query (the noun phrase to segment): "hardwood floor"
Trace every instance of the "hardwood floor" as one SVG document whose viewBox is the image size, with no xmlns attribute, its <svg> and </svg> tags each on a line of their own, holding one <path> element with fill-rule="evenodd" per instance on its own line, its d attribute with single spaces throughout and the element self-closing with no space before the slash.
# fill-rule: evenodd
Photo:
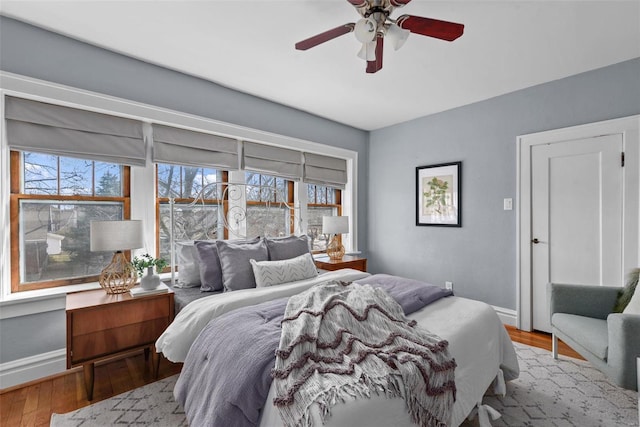
<svg viewBox="0 0 640 427">
<path fill-rule="evenodd" d="M 97 402 L 155 381 L 151 372 L 151 361 L 145 362 L 143 352 L 131 353 L 128 357 L 115 359 L 96 364 L 95 371 L 94 400 L 87 401 L 82 372 L 82 368 L 76 368 L 65 373 L 1 391 L 0 398 L 0 426 L 14 427 L 21 426 L 49 426 L 50 418 L 52 413 L 65 413 Z M 160 365 L 159 378 L 167 377 L 180 372 L 182 364 L 173 364 L 162 358 Z"/>
<path fill-rule="evenodd" d="M 143 353 L 139 352 L 124 358 L 117 359 L 96 365 L 95 372 L 94 401 L 87 401 L 81 369 L 75 369 L 59 375 L 32 382 L 21 386 L 3 390 L 0 395 L 0 426 L 49 426 L 51 414 L 68 412 L 147 384 L 153 382 L 150 363 L 145 363 Z M 507 330 L 513 341 L 546 349 L 551 351 L 551 338 L 550 334 L 524 332 L 508 326 Z M 180 372 L 181 364 L 173 364 L 163 359 L 160 366 L 159 377 L 164 378 Z M 582 358 L 564 343 L 560 343 L 559 351 L 563 355 Z"/>
<path fill-rule="evenodd" d="M 522 331 L 510 326 L 505 326 L 512 340 L 520 343 L 545 349 L 551 352 L 551 334 L 539 332 L 528 332 Z M 559 340 L 558 352 L 563 355 L 583 360 L 585 359 L 581 356 L 565 343 Z"/>
</svg>

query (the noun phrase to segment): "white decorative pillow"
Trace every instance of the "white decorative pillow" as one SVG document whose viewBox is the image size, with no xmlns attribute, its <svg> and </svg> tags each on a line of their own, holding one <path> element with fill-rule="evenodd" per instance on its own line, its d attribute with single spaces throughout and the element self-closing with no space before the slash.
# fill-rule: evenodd
<svg viewBox="0 0 640 427">
<path fill-rule="evenodd" d="M 310 252 L 297 257 L 285 260 L 271 261 L 257 261 L 251 258 L 250 262 L 253 269 L 257 287 L 265 287 L 316 277 L 318 273 Z"/>
<path fill-rule="evenodd" d="M 636 289 L 634 293 L 629 302 L 625 308 L 623 312 L 625 314 L 640 314 L 640 287 L 636 287 Z"/>
</svg>

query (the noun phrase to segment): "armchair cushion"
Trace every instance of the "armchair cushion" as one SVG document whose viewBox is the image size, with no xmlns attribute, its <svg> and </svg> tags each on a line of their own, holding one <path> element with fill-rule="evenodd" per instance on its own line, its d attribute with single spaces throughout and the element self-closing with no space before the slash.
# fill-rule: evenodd
<svg viewBox="0 0 640 427">
<path fill-rule="evenodd" d="M 563 313 L 555 313 L 552 317 L 552 325 L 560 332 L 566 335 L 582 345 L 587 350 L 600 359 L 606 360 L 608 353 L 608 329 L 606 320 Z"/>
</svg>

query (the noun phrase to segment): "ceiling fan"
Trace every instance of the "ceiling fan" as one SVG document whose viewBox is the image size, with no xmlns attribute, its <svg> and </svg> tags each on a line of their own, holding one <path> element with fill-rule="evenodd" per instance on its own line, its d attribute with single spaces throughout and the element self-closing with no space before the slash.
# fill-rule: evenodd
<svg viewBox="0 0 640 427">
<path fill-rule="evenodd" d="M 385 36 L 389 37 L 396 50 L 402 46 L 410 33 L 414 33 L 447 41 L 452 41 L 463 35 L 464 25 L 456 23 L 410 15 L 402 15 L 395 20 L 389 17 L 395 8 L 408 4 L 412 0 L 346 0 L 355 7 L 362 17 L 355 23 L 348 23 L 324 32 L 299 42 L 295 46 L 297 50 L 306 50 L 353 31 L 357 39 L 363 44 L 358 56 L 367 61 L 366 73 L 374 73 L 382 69 L 383 41 Z"/>
</svg>

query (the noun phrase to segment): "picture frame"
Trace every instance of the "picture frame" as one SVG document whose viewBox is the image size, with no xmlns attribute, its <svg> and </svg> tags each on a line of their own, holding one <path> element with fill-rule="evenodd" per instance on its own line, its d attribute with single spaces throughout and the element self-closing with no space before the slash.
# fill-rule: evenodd
<svg viewBox="0 0 640 427">
<path fill-rule="evenodd" d="M 462 161 L 445 163 L 416 167 L 416 226 L 462 227 L 461 184 L 461 177 Z"/>
</svg>

